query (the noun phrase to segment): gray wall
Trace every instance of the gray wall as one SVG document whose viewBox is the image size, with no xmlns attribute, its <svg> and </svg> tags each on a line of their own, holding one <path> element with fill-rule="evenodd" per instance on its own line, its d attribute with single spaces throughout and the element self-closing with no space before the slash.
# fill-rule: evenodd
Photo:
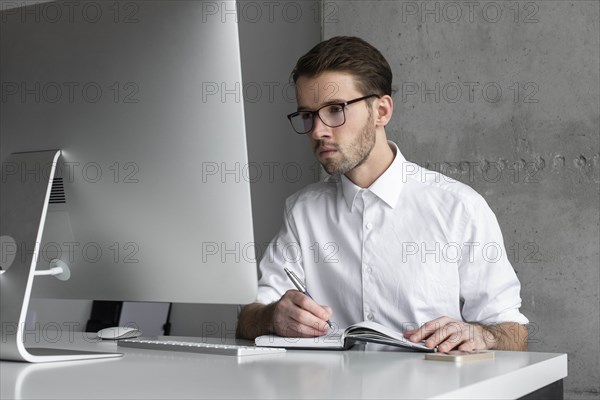
<svg viewBox="0 0 600 400">
<path fill-rule="evenodd" d="M 358 35 L 380 49 L 391 64 L 395 79 L 394 87 L 395 117 L 387 128 L 388 137 L 397 141 L 408 159 L 469 184 L 485 197 L 500 221 L 508 254 L 522 283 L 523 312 L 531 320 L 529 350 L 543 352 L 563 352 L 569 354 L 569 376 L 564 383 L 568 398 L 597 397 L 600 389 L 599 256 L 599 129 L 599 1 L 482 2 L 376 1 L 324 2 L 324 39 L 339 35 Z"/>
</svg>

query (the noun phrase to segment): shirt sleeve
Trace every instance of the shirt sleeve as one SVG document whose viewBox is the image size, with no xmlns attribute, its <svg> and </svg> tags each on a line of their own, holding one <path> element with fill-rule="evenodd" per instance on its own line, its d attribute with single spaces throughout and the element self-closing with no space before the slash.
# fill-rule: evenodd
<svg viewBox="0 0 600 400">
<path fill-rule="evenodd" d="M 296 273 L 301 279 L 305 279 L 301 261 L 302 256 L 299 242 L 297 238 L 296 229 L 288 207 L 290 199 L 287 200 L 282 225 L 278 233 L 270 243 L 265 251 L 259 264 L 258 278 L 258 289 L 256 303 L 269 304 L 279 300 L 286 291 L 294 288 L 283 268 L 287 268 Z"/>
<path fill-rule="evenodd" d="M 478 195 L 472 205 L 471 214 L 466 223 L 465 230 L 465 240 L 462 257 L 459 265 L 460 285 L 460 291 L 463 319 L 468 322 L 477 322 L 487 325 L 508 322 L 515 322 L 521 324 L 528 324 L 528 320 L 519 310 L 521 303 L 520 291 L 521 287 L 515 272 L 507 256 L 501 231 L 497 220 L 493 212 L 482 197 Z"/>
</svg>

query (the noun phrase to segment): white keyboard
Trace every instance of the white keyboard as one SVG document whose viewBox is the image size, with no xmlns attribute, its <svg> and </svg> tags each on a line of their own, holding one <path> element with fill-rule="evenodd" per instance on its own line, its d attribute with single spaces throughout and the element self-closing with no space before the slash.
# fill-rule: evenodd
<svg viewBox="0 0 600 400">
<path fill-rule="evenodd" d="M 137 338 L 138 339 L 127 339 L 118 341 L 118 347 L 138 348 L 155 350 L 174 351 L 189 352 L 207 354 L 239 356 L 264 355 L 267 354 L 284 353 L 286 350 L 282 348 L 275 348 L 222 344 L 213 344 L 198 342 L 171 340 L 162 340 Z"/>
</svg>

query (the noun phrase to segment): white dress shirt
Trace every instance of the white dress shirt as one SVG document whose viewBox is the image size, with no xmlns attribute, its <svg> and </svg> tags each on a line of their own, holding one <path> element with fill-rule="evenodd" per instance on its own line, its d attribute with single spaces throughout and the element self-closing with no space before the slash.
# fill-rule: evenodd
<svg viewBox="0 0 600 400">
<path fill-rule="evenodd" d="M 365 320 L 372 320 L 399 331 L 417 326 L 441 316 L 486 324 L 506 322 L 528 323 L 527 318 L 518 311 L 521 304 L 519 281 L 507 257 L 501 232 L 495 216 L 483 198 L 471 188 L 446 176 L 423 168 L 405 160 L 395 143 L 388 142 L 395 154 L 394 162 L 368 189 L 361 189 L 344 176 L 328 178 L 324 181 L 307 186 L 287 199 L 282 227 L 267 249 L 259 265 L 259 285 L 257 302 L 267 304 L 277 301 L 288 290 L 294 288 L 283 270 L 285 266 L 303 279 L 314 300 L 333 309 L 332 322 L 340 328 Z"/>
</svg>

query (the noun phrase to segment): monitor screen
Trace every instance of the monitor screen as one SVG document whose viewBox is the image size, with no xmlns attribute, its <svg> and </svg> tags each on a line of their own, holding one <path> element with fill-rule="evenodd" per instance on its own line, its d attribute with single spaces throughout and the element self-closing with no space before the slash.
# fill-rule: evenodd
<svg viewBox="0 0 600 400">
<path fill-rule="evenodd" d="M 81 299 L 234 304 L 251 302 L 255 297 L 257 283 L 249 182 L 241 177 L 248 163 L 243 104 L 240 52 L 235 2 L 170 1 L 82 2 L 57 1 L 1 11 L 0 75 L 1 83 L 0 153 L 3 178 L 18 173 L 23 181 L 44 178 L 49 166 L 6 165 L 10 153 L 60 149 L 61 153 L 53 188 L 58 192 L 49 206 L 36 269 L 46 269 L 51 259 L 58 258 L 68 263 L 72 276 L 66 281 L 45 277 L 35 277 L 32 296 Z M 24 245 L 18 252 L 30 251 Z"/>
</svg>

